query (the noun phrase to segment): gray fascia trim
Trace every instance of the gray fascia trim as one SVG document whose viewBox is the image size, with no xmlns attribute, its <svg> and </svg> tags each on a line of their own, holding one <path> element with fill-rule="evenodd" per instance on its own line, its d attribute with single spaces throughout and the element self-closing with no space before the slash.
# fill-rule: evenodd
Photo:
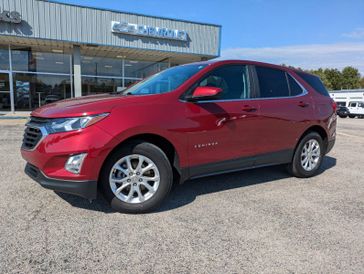
<svg viewBox="0 0 364 274">
<path fill-rule="evenodd" d="M 68 6 L 81 8 L 92 9 L 102 11 L 107 11 L 111 12 L 127 14 L 132 15 L 141 16 L 159 19 L 172 20 L 172 21 L 190 23 L 202 25 L 212 26 L 221 28 L 223 26 L 222 25 L 200 22 L 187 20 L 165 17 L 150 15 L 143 14 L 118 10 L 113 9 L 101 8 L 93 6 L 86 6 L 75 4 L 68 3 L 64 3 L 59 1 L 51 0 L 38 0 L 36 1 L 40 1 Z"/>
<path fill-rule="evenodd" d="M 110 47 L 115 48 L 126 49 L 130 49 L 148 51 L 156 52 L 156 51 L 168 53 L 173 53 L 183 55 L 191 55 L 207 57 L 211 57 L 211 59 L 219 57 L 219 56 L 208 54 L 199 53 L 195 53 L 181 52 L 164 50 L 154 49 L 149 49 L 134 47 L 119 46 L 107 44 L 99 44 L 95 43 L 83 42 L 67 40 L 54 39 L 37 37 L 33 37 L 21 36 L 15 35 L 1 34 L 1 36 L 14 37 L 26 40 L 26 39 L 50 41 L 56 41 L 61 42 L 70 43 L 74 45 L 92 45 Z M 12 45 L 12 43 L 10 42 L 5 43 L 8 44 Z M 43 0 L 36 0 L 39 1 L 45 1 Z"/>
</svg>

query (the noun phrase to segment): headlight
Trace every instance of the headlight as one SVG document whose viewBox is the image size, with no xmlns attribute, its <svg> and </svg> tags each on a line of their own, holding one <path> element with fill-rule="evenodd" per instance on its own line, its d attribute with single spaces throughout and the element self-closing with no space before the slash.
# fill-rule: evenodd
<svg viewBox="0 0 364 274">
<path fill-rule="evenodd" d="M 109 115 L 109 113 L 102 113 L 102 114 L 87 116 L 78 117 L 70 118 L 63 118 L 51 120 L 46 126 L 47 131 L 51 134 L 54 133 L 65 132 L 77 130 L 87 127 L 103 119 Z"/>
</svg>

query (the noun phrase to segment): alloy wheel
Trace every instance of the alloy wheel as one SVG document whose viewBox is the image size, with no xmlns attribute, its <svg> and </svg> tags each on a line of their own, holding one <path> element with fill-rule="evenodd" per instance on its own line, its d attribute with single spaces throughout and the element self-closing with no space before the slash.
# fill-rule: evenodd
<svg viewBox="0 0 364 274">
<path fill-rule="evenodd" d="M 110 186 L 112 191 L 117 198 L 124 202 L 134 204 L 145 202 L 155 195 L 160 183 L 160 173 L 155 163 L 147 157 L 139 154 L 131 154 L 133 155 L 128 155 L 122 158 L 115 163 L 110 172 L 109 179 Z"/>
<path fill-rule="evenodd" d="M 321 151 L 319 142 L 315 139 L 309 139 L 304 145 L 302 149 L 301 156 L 301 165 L 305 171 L 311 171 L 316 168 L 319 163 L 321 155 Z"/>
</svg>

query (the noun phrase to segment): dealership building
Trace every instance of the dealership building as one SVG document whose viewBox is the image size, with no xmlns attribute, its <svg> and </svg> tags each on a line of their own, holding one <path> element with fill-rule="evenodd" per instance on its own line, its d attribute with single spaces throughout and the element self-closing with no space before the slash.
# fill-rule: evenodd
<svg viewBox="0 0 364 274">
<path fill-rule="evenodd" d="M 217 25 L 103 9 L 39 0 L 0 0 L 0 112 L 21 111 L 28 111 L 56 100 L 87 95 L 120 91 L 132 84 L 148 76 L 171 66 L 215 58 L 220 55 L 221 26 Z"/>
</svg>

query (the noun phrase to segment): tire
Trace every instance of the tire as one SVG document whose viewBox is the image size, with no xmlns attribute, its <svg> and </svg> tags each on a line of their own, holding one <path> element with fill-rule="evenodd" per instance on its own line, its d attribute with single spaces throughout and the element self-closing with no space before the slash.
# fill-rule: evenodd
<svg viewBox="0 0 364 274">
<path fill-rule="evenodd" d="M 153 144 L 141 141 L 134 141 L 117 148 L 107 159 L 100 174 L 100 183 L 104 196 L 114 210 L 123 213 L 145 213 L 150 212 L 158 207 L 170 192 L 173 182 L 173 174 L 171 165 L 165 153 L 158 147 Z M 141 183 L 142 178 L 154 179 L 149 181 L 145 180 Z M 152 165 L 145 173 L 142 170 Z M 142 166 L 138 168 L 138 162 L 142 162 Z M 127 167 L 131 165 L 132 169 Z M 123 190 L 118 192 L 119 188 Z M 123 183 L 119 182 L 121 179 Z M 146 186 L 148 183 L 148 189 Z"/>
<path fill-rule="evenodd" d="M 340 118 L 347 118 L 347 115 L 339 115 Z"/>
<path fill-rule="evenodd" d="M 288 166 L 288 170 L 290 174 L 296 177 L 303 178 L 308 178 L 313 176 L 317 174 L 322 163 L 323 158 L 324 154 L 324 148 L 323 141 L 321 137 L 317 132 L 311 132 L 303 137 L 296 148 L 292 162 Z M 302 162 L 304 158 L 303 154 L 305 147 L 307 153 L 307 145 L 310 141 L 319 147 L 318 152 L 312 152 L 312 157 L 307 156 L 308 160 L 306 161 L 310 162 L 309 159 L 317 159 L 315 166 L 310 170 L 309 170 L 307 165 L 306 168 Z M 317 154 L 317 158 L 313 156 L 313 154 Z M 312 164 L 311 168 L 314 165 Z"/>
<path fill-rule="evenodd" d="M 349 118 L 355 118 L 357 116 L 355 115 L 349 115 Z"/>
</svg>

